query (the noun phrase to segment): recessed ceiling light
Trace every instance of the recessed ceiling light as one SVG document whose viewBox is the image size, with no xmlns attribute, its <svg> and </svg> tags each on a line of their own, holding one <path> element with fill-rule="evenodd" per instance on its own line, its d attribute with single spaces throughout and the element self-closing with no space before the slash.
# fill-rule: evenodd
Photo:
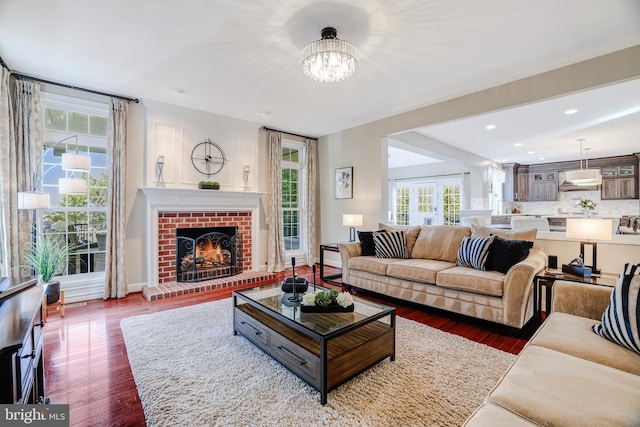
<svg viewBox="0 0 640 427">
<path fill-rule="evenodd" d="M 173 91 L 172 92 L 176 94 L 184 94 L 186 92 L 184 88 L 175 88 L 171 90 Z"/>
<path fill-rule="evenodd" d="M 528 154 L 535 154 L 535 151 L 529 151 Z"/>
<path fill-rule="evenodd" d="M 514 143 L 514 146 L 522 146 L 522 143 Z"/>
<path fill-rule="evenodd" d="M 508 161 L 508 159 L 500 159 L 499 162 L 502 163 L 503 163 Z"/>
<path fill-rule="evenodd" d="M 488 125 L 487 125 L 485 129 L 490 130 L 492 130 L 496 128 L 496 125 L 492 124 Z"/>
<path fill-rule="evenodd" d="M 538 160 L 545 160 L 545 157 L 539 157 Z"/>
<path fill-rule="evenodd" d="M 258 113 L 263 116 L 267 116 L 271 115 L 271 111 L 265 110 L 261 111 Z"/>
<path fill-rule="evenodd" d="M 576 109 L 569 109 L 564 112 L 565 115 L 569 115 L 577 113 L 578 110 Z"/>
</svg>

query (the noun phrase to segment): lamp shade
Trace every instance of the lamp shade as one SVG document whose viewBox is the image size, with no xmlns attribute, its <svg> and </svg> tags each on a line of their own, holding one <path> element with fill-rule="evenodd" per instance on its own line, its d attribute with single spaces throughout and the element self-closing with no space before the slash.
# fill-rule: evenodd
<svg viewBox="0 0 640 427">
<path fill-rule="evenodd" d="M 583 169 L 577 170 L 567 171 L 565 175 L 567 181 L 577 186 L 583 186 L 598 185 L 602 183 L 602 177 L 598 170 L 594 169 Z"/>
<path fill-rule="evenodd" d="M 59 184 L 59 194 L 86 194 L 87 190 L 87 184 L 86 180 L 78 178 L 60 178 L 58 182 Z"/>
<path fill-rule="evenodd" d="M 48 209 L 50 206 L 50 193 L 34 192 L 18 192 L 18 209 Z"/>
<path fill-rule="evenodd" d="M 91 167 L 91 160 L 90 156 L 76 153 L 63 153 L 61 163 L 63 170 L 69 171 L 88 172 Z"/>
<path fill-rule="evenodd" d="M 342 218 L 342 225 L 345 226 L 355 227 L 362 226 L 363 222 L 363 215 L 359 214 L 343 214 Z"/>
<path fill-rule="evenodd" d="M 612 231 L 613 225 L 610 219 L 577 218 L 576 218 L 568 218 L 566 224 L 566 237 L 584 240 L 612 240 Z"/>
</svg>

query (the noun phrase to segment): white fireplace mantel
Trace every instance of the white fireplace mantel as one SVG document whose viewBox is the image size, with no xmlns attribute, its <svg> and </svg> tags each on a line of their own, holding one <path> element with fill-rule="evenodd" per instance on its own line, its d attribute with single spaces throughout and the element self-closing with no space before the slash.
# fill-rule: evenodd
<svg viewBox="0 0 640 427">
<path fill-rule="evenodd" d="M 252 211 L 258 207 L 260 198 L 266 193 L 260 192 L 228 191 L 153 187 L 142 187 L 141 190 L 145 195 L 148 207 L 158 211 L 190 211 L 195 209 L 205 211 L 227 211 L 231 210 L 244 211 Z"/>
<path fill-rule="evenodd" d="M 260 198 L 266 193 L 260 192 L 228 191 L 172 188 L 154 187 L 141 187 L 140 190 L 145 194 L 148 221 L 146 230 L 149 244 L 146 269 L 147 275 L 147 285 L 154 286 L 158 284 L 158 255 L 157 251 L 158 243 L 158 212 L 223 212 L 227 211 L 244 212 L 251 212 L 252 230 L 252 254 L 258 254 L 259 215 L 256 214 L 260 205 Z M 258 261 L 255 255 L 252 260 L 252 270 L 258 270 Z"/>
</svg>

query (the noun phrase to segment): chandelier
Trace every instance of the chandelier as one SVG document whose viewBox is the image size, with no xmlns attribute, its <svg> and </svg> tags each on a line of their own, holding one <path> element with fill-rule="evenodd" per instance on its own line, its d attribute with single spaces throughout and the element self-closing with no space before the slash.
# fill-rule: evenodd
<svg viewBox="0 0 640 427">
<path fill-rule="evenodd" d="M 327 27 L 321 30 L 321 39 L 309 44 L 302 50 L 300 64 L 302 70 L 306 76 L 316 81 L 323 82 L 337 82 L 348 78 L 355 73 L 358 67 L 357 50 L 351 43 L 337 38 L 337 32 L 335 28 L 331 27 Z"/>
</svg>

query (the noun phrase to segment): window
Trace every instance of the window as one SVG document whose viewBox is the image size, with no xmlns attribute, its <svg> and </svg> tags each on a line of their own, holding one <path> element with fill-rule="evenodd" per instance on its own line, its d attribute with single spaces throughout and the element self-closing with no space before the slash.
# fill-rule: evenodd
<svg viewBox="0 0 640 427">
<path fill-rule="evenodd" d="M 506 175 L 504 171 L 500 169 L 493 167 L 489 167 L 488 170 L 489 202 L 489 207 L 492 211 L 496 215 L 500 213 L 503 200 L 503 185 L 505 181 Z"/>
<path fill-rule="evenodd" d="M 459 184 L 447 184 L 443 186 L 443 223 L 445 225 L 458 223 L 460 219 L 460 186 Z"/>
<path fill-rule="evenodd" d="M 297 252 L 301 252 L 303 247 L 302 242 L 302 196 L 303 185 L 301 181 L 302 176 L 304 149 L 303 145 L 294 141 L 283 140 L 282 147 L 282 196 L 283 226 L 285 249 L 287 256 L 292 256 Z"/>
<path fill-rule="evenodd" d="M 68 249 L 65 275 L 71 275 L 86 273 L 103 272 L 105 268 L 107 225 L 107 181 L 108 175 L 106 155 L 108 110 L 107 105 L 43 92 L 42 96 L 43 126 L 43 148 L 42 191 L 50 193 L 51 208 L 39 212 L 44 233 L 68 245 Z M 91 158 L 91 170 L 87 173 L 64 171 L 61 166 L 61 157 L 64 152 L 75 152 L 76 148 L 80 154 L 88 154 Z M 58 179 L 63 177 L 73 177 L 87 180 L 87 195 L 60 195 L 58 189 Z M 78 135 L 77 146 L 74 138 L 59 142 L 73 135 Z"/>
<path fill-rule="evenodd" d="M 410 191 L 409 187 L 396 187 L 396 218 L 395 225 L 410 225 L 410 199 L 409 195 Z"/>
</svg>

